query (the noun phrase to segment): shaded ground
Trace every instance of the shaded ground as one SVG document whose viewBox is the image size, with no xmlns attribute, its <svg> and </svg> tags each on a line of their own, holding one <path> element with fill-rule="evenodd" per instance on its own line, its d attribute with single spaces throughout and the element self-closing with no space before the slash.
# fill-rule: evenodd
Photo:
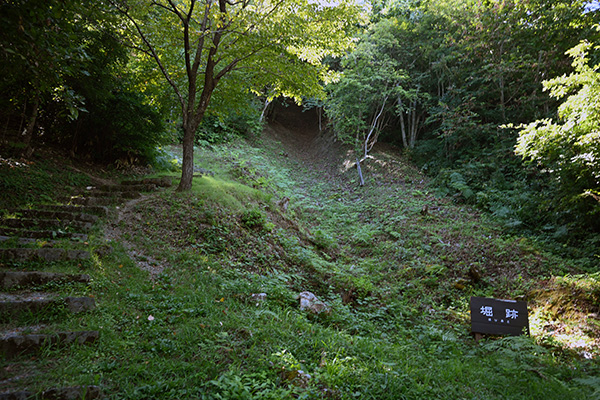
<svg viewBox="0 0 600 400">
<path fill-rule="evenodd" d="M 453 308 L 452 298 L 464 298 L 463 292 L 474 286 L 484 289 L 490 297 L 525 299 L 529 302 L 532 331 L 544 344 L 560 346 L 585 358 L 596 358 L 600 353 L 600 288 L 598 273 L 592 276 L 577 275 L 577 268 L 557 260 L 551 261 L 529 238 L 502 238 L 502 231 L 479 226 L 482 217 L 477 211 L 454 205 L 451 199 L 436 197 L 428 193 L 426 179 L 400 157 L 398 149 L 384 144 L 375 145 L 372 156 L 363 166 L 368 185 L 361 189 L 356 183 L 356 170 L 352 166 L 354 157 L 348 147 L 336 142 L 330 132 L 320 131 L 316 110 L 302 111 L 301 107 L 291 105 L 277 108 L 273 120 L 265 130 L 266 134 L 284 149 L 284 154 L 312 170 L 306 177 L 303 186 L 318 185 L 321 179 L 330 185 L 323 193 L 330 197 L 341 196 L 351 201 L 370 202 L 373 209 L 361 219 L 364 225 L 376 220 L 392 222 L 386 231 L 400 237 L 415 237 L 437 259 L 435 263 L 423 256 L 425 279 L 435 278 L 434 292 L 439 292 L 438 285 L 448 287 L 448 293 L 438 298 L 442 306 Z M 377 241 L 387 240 L 385 235 L 369 237 L 374 248 Z M 397 259 L 398 264 L 404 261 L 390 254 L 381 254 L 381 260 Z M 398 216 L 406 213 L 406 206 L 412 207 L 413 216 Z M 373 256 L 367 246 L 362 255 L 367 258 Z M 412 274 L 406 274 L 403 279 L 413 279 Z M 349 238 L 337 237 L 341 242 Z"/>
<path fill-rule="evenodd" d="M 282 150 L 281 154 L 299 161 L 306 166 L 330 175 L 334 177 L 343 172 L 344 153 L 348 150 L 340 142 L 336 141 L 334 136 L 327 129 L 319 130 L 319 117 L 316 109 L 305 110 L 301 107 L 294 104 L 288 104 L 287 106 L 277 105 L 269 123 L 263 132 L 277 142 L 281 143 Z M 321 124 L 325 127 L 325 120 Z"/>
</svg>

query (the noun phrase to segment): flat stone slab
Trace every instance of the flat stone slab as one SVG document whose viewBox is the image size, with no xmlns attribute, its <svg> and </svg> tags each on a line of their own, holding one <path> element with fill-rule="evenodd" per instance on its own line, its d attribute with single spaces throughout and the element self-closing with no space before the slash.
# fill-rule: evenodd
<svg viewBox="0 0 600 400">
<path fill-rule="evenodd" d="M 0 286 L 5 289 L 11 289 L 17 287 L 27 287 L 46 284 L 52 282 L 65 282 L 88 283 L 90 282 L 90 276 L 86 274 L 70 274 L 46 272 L 34 271 L 0 271 Z"/>
<path fill-rule="evenodd" d="M 107 191 L 95 190 L 89 193 L 97 198 L 109 198 L 118 200 L 131 199 L 135 199 L 141 196 L 138 191 Z"/>
<path fill-rule="evenodd" d="M 29 354 L 39 352 L 44 346 L 63 346 L 75 343 L 81 345 L 95 343 L 99 338 L 99 331 L 71 331 L 69 332 L 59 332 L 47 334 L 14 334 L 3 336 L 0 340 L 0 353 L 7 358 L 13 358 L 25 354 Z"/>
<path fill-rule="evenodd" d="M 20 391 L 0 393 L 0 400 L 83 400 L 94 400 L 102 397 L 102 392 L 100 386 L 72 386 L 74 387 L 56 388 L 49 389 L 40 393 L 25 391 Z"/>
<path fill-rule="evenodd" d="M 110 185 L 106 185 L 100 186 L 92 192 L 108 192 L 112 193 L 117 192 L 125 193 L 134 192 L 147 192 L 152 191 L 157 189 L 157 185 L 152 183 L 140 183 L 136 184 L 130 184 Z"/>
<path fill-rule="evenodd" d="M 56 261 L 65 261 L 86 260 L 91 257 L 89 252 L 84 250 L 72 250 L 56 248 L 9 248 L 7 249 L 0 249 L 0 259 L 19 261 L 30 261 L 39 260 L 51 262 Z"/>
<path fill-rule="evenodd" d="M 26 218 L 5 218 L 0 221 L 0 225 L 11 228 L 36 229 L 44 230 L 61 229 L 70 229 L 79 232 L 84 232 L 88 231 L 93 227 L 93 223 L 69 220 L 48 219 Z"/>
<path fill-rule="evenodd" d="M 70 204 L 68 205 L 91 207 L 106 206 L 110 206 L 117 202 L 121 200 L 120 198 L 108 197 L 98 197 L 94 195 L 90 196 L 86 196 L 80 195 L 82 196 L 74 196 L 65 200 Z"/>
<path fill-rule="evenodd" d="M 121 185 L 132 185 L 149 184 L 153 184 L 160 187 L 168 187 L 172 186 L 172 177 L 160 177 L 158 178 L 145 178 L 137 180 L 125 180 L 121 181 Z"/>
<path fill-rule="evenodd" d="M 0 227 L 0 233 L 1 237 L 16 237 L 30 239 L 42 239 L 49 238 L 53 239 L 58 238 L 65 238 L 74 240 L 88 241 L 88 234 L 78 233 L 65 232 L 58 230 L 31 230 L 15 228 Z"/>
<path fill-rule="evenodd" d="M 64 303 L 69 311 L 73 313 L 77 313 L 81 312 L 90 311 L 96 308 L 95 299 L 91 297 L 67 297 L 64 299 Z"/>
<path fill-rule="evenodd" d="M 0 294 L 0 313 L 7 315 L 14 315 L 24 313 L 38 313 L 55 307 L 64 306 L 70 313 L 76 313 L 94 310 L 96 306 L 94 298 L 90 297 L 71 297 L 59 298 L 54 294 L 39 293 L 33 294 L 29 293 L 24 295 L 16 295 Z"/>
<path fill-rule="evenodd" d="M 35 209 L 11 209 L 7 212 L 18 214 L 21 218 L 40 219 L 45 219 L 67 221 L 76 221 L 81 222 L 96 223 L 99 218 L 97 215 L 87 213 L 77 210 L 68 211 L 66 210 L 57 210 Z"/>
<path fill-rule="evenodd" d="M 96 206 L 74 205 L 42 205 L 37 208 L 48 210 L 63 212 L 67 212 L 91 214 L 104 218 L 109 217 L 109 211 L 108 207 L 102 206 Z"/>
</svg>

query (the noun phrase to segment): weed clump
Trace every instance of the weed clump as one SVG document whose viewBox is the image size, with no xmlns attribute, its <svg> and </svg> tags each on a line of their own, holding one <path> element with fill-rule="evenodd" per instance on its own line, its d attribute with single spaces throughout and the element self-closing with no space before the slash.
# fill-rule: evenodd
<svg viewBox="0 0 600 400">
<path fill-rule="evenodd" d="M 261 211 L 254 209 L 243 212 L 240 219 L 242 224 L 246 227 L 250 229 L 264 229 L 266 222 L 266 217 Z"/>
</svg>

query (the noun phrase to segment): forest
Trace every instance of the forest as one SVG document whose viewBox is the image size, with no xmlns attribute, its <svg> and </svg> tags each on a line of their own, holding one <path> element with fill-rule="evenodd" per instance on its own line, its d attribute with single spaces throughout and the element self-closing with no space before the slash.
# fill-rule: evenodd
<svg viewBox="0 0 600 400">
<path fill-rule="evenodd" d="M 85 318 L 54 313 L 21 317 L 19 324 L 69 329 L 86 325 L 101 332 L 101 344 L 65 355 L 51 347 L 39 358 L 48 377 L 63 374 L 67 387 L 104 387 L 105 398 L 333 398 L 598 398 L 600 317 L 600 2 L 585 0 L 104 0 L 8 0 L 0 2 L 0 208 L 0 268 L 33 268 L 4 256 L 25 241 L 7 234 L 8 220 L 24 217 L 26 209 L 58 203 L 65 193 L 141 174 L 173 178 L 176 186 L 156 195 L 145 194 L 106 212 L 116 218 L 74 245 L 58 237 L 70 229 L 53 230 L 51 241 L 25 242 L 27 248 L 88 246 L 91 259 L 55 265 L 60 274 L 84 269 L 93 276 L 91 286 L 47 282 L 39 287 L 70 295 L 77 289 L 93 296 L 100 305 Z M 485 340 L 475 345 L 467 332 L 469 296 L 512 298 L 530 301 L 532 336 Z M 297 312 L 298 293 L 309 290 L 325 301 L 326 313 Z M 31 369 L 26 358 L 0 359 L 3 371 L 27 377 Z M 34 374 L 22 384 L 44 397 L 47 379 Z M 20 330 L 5 306 L 0 307 L 1 330 Z M 12 388 L 14 379 L 0 379 L 0 398 Z M 507 390 L 500 383 L 509 376 L 522 386 Z"/>
<path fill-rule="evenodd" d="M 165 144 L 181 142 L 190 150 L 194 144 L 218 143 L 259 131 L 269 107 L 286 97 L 321 111 L 324 128 L 355 148 L 357 157 L 364 161 L 376 141 L 397 144 L 412 161 L 433 178 L 439 192 L 487 211 L 511 229 L 584 250 L 574 256 L 592 257 L 600 239 L 598 104 L 598 6 L 591 1 L 381 1 L 359 7 L 340 1 L 330 8 L 311 1 L 281 6 L 267 2 L 233 4 L 227 25 L 207 36 L 198 35 L 215 23 L 216 2 L 200 22 L 199 5 L 155 2 L 138 3 L 67 1 L 63 2 L 9 1 L 2 4 L 2 46 L 3 68 L 1 104 L 4 142 L 16 153 L 46 144 L 58 145 L 76 156 L 123 164 L 165 162 L 158 149 Z M 183 167 L 188 182 L 191 169 Z M 189 152 L 184 166 L 191 166 Z"/>
</svg>

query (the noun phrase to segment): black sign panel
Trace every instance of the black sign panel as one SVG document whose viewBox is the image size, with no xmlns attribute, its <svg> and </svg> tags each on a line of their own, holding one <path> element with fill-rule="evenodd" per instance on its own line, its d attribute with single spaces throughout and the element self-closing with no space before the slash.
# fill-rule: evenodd
<svg viewBox="0 0 600 400">
<path fill-rule="evenodd" d="M 528 311 L 526 302 L 511 300 L 503 300 L 479 297 L 471 297 L 470 305 L 471 317 L 471 332 L 478 333 L 502 335 L 506 334 L 514 336 L 521 335 L 524 331 L 529 333 Z"/>
</svg>

